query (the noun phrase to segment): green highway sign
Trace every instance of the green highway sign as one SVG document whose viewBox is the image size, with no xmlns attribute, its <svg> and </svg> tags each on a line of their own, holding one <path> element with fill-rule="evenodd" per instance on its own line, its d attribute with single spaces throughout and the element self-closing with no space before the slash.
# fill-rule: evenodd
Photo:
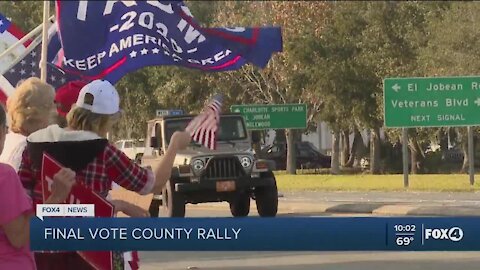
<svg viewBox="0 0 480 270">
<path fill-rule="evenodd" d="M 480 77 L 435 77 L 431 78 L 388 78 L 384 80 L 384 118 L 386 127 L 429 127 L 452 126 L 471 126 L 480 125 Z"/>
<path fill-rule="evenodd" d="M 247 129 L 252 130 L 277 129 L 304 129 L 307 125 L 307 108 L 306 104 L 284 104 L 262 105 L 251 104 L 249 105 L 231 105 L 231 112 L 241 113 L 246 121 Z"/>
</svg>

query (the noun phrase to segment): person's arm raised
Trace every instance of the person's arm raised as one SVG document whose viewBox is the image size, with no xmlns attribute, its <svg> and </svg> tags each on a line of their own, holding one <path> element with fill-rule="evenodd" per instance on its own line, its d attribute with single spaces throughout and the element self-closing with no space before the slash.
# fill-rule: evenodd
<svg viewBox="0 0 480 270">
<path fill-rule="evenodd" d="M 185 149 L 189 145 L 191 141 L 191 137 L 189 133 L 184 131 L 176 131 L 172 136 L 168 148 L 162 158 L 157 165 L 153 170 L 155 177 L 155 183 L 152 192 L 156 194 L 160 194 L 166 183 L 170 178 L 172 169 L 176 154 L 180 150 Z"/>
</svg>

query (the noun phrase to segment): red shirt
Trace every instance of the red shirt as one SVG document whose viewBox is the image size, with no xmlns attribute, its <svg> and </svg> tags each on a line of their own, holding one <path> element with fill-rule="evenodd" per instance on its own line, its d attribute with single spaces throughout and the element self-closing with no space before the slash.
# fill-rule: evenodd
<svg viewBox="0 0 480 270">
<path fill-rule="evenodd" d="M 77 172 L 77 181 L 81 181 L 86 187 L 96 192 L 103 197 L 106 197 L 112 186 L 112 181 L 127 189 L 143 195 L 150 193 L 154 184 L 154 179 L 153 172 L 136 164 L 131 160 L 121 151 L 112 145 L 108 143 L 103 152 L 100 152 L 93 161 L 88 164 L 85 169 Z M 34 205 L 43 202 L 42 194 L 41 173 L 41 169 L 33 169 L 27 148 L 23 154 L 21 163 L 18 174 L 24 187 L 28 194 L 32 197 Z"/>
</svg>

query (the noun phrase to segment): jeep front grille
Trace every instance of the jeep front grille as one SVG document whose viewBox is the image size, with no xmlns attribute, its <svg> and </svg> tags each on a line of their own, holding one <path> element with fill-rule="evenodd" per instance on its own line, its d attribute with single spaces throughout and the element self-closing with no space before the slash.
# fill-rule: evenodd
<svg viewBox="0 0 480 270">
<path fill-rule="evenodd" d="M 205 172 L 204 177 L 208 179 L 221 179 L 225 180 L 229 178 L 236 178 L 244 175 L 245 173 L 240 163 L 237 158 L 233 157 L 226 158 L 214 158 L 209 161 L 206 168 Z"/>
</svg>

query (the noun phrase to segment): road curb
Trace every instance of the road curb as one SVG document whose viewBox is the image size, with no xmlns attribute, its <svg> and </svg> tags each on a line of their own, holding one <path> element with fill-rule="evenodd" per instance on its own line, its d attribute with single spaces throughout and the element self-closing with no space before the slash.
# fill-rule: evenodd
<svg viewBox="0 0 480 270">
<path fill-rule="evenodd" d="M 389 215 L 396 216 L 480 216 L 480 207 L 456 206 L 435 205 L 429 206 L 423 206 L 403 204 L 393 204 L 371 203 L 342 203 L 326 209 L 326 213 L 336 213 L 347 214 L 345 213 L 360 214 Z"/>
<path fill-rule="evenodd" d="M 408 215 L 409 212 L 419 207 L 415 206 L 409 205 L 385 205 L 381 207 L 372 211 L 372 214 L 379 215 L 395 215 L 404 216 Z"/>
<path fill-rule="evenodd" d="M 377 203 L 348 203 L 346 204 L 340 204 L 326 209 L 326 212 L 331 213 L 358 213 L 356 214 L 368 213 L 370 214 L 377 209 L 383 206 L 385 204 Z"/>
<path fill-rule="evenodd" d="M 474 207 L 452 206 L 431 206 L 429 207 L 418 207 L 408 212 L 408 215 L 417 216 L 480 216 L 480 207 Z"/>
<path fill-rule="evenodd" d="M 288 202 L 284 201 L 279 203 L 279 209 L 286 211 L 293 211 L 299 213 L 317 213 L 340 214 L 359 214 L 372 215 L 395 216 L 480 216 L 480 207 L 443 205 L 418 205 L 402 203 L 388 203 L 374 202 L 370 203 L 360 202 L 323 202 L 319 203 L 307 202 Z"/>
</svg>

